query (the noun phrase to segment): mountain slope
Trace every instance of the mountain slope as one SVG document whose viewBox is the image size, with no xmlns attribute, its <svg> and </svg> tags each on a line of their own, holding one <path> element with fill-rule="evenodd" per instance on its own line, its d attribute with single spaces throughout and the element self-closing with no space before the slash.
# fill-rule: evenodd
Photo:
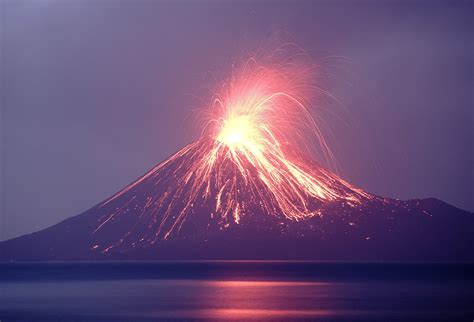
<svg viewBox="0 0 474 322">
<path fill-rule="evenodd" d="M 209 138 L 203 138 L 186 147 L 110 198 L 83 213 L 44 230 L 0 243 L 0 260 L 77 260 L 100 259 L 307 259 L 330 260 L 474 260 L 474 215 L 434 199 L 403 201 L 377 197 L 356 188 L 315 163 L 300 156 L 291 158 L 292 162 L 268 156 L 264 160 L 267 169 L 283 169 L 262 174 L 260 159 L 246 158 L 226 147 L 216 146 L 220 143 Z M 292 151 L 284 150 L 285 156 L 292 155 Z"/>
</svg>

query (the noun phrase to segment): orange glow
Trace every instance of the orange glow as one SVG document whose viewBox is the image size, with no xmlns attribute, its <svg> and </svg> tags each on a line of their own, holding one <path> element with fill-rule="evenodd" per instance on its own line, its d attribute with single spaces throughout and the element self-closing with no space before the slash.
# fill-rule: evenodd
<svg viewBox="0 0 474 322">
<path fill-rule="evenodd" d="M 217 140 L 225 144 L 230 147 L 239 146 L 243 148 L 244 146 L 255 145 L 258 138 L 258 134 L 257 129 L 248 116 L 237 116 L 224 121 L 223 126 L 218 135 Z"/>
<path fill-rule="evenodd" d="M 192 215 L 197 207 L 210 207 L 209 220 L 217 221 L 221 229 L 240 224 L 251 214 L 257 211 L 279 218 L 295 221 L 320 215 L 325 204 L 336 200 L 343 201 L 349 206 L 355 207 L 364 199 L 373 197 L 346 182 L 333 173 L 302 157 L 312 147 L 316 147 L 322 157 L 330 159 L 332 155 L 319 124 L 314 119 L 315 108 L 311 108 L 305 93 L 309 87 L 306 82 L 311 69 L 297 68 L 291 64 L 285 65 L 261 66 L 252 58 L 216 93 L 208 110 L 203 137 L 184 148 L 137 181 L 106 201 L 104 205 L 134 189 L 144 180 L 156 180 L 155 187 L 166 186 L 165 193 L 147 195 L 147 204 L 134 206 L 137 201 L 131 200 L 127 207 L 143 209 L 141 217 L 149 221 L 148 230 L 142 239 L 154 242 L 159 239 L 167 239 L 179 233 L 185 221 Z M 125 210 L 120 210 L 103 219 L 98 229 Z M 179 164 L 170 170 L 163 170 L 172 163 Z M 168 178 L 175 178 L 172 184 L 168 184 Z"/>
<path fill-rule="evenodd" d="M 217 116 L 208 123 L 218 125 L 212 134 L 217 140 L 208 157 L 202 160 L 203 173 L 208 173 L 225 159 L 230 159 L 237 167 L 241 175 L 248 180 L 252 190 L 259 191 L 261 182 L 270 192 L 278 206 L 277 212 L 292 220 L 298 220 L 319 214 L 318 209 L 310 207 L 310 200 L 330 201 L 338 199 L 344 199 L 357 204 L 361 198 L 370 197 L 360 190 L 352 187 L 333 174 L 322 169 L 310 169 L 307 164 L 285 153 L 283 146 L 288 143 L 296 152 L 308 144 L 318 145 L 323 154 L 330 157 L 331 153 L 320 128 L 316 122 L 299 89 L 305 86 L 299 82 L 306 79 L 300 75 L 306 73 L 294 69 L 289 71 L 283 66 L 259 66 L 254 60 L 250 60 L 244 67 L 243 71 L 234 75 L 231 84 L 215 97 L 213 109 L 217 111 Z M 239 213 L 243 205 L 235 198 L 222 203 L 219 198 L 216 211 L 224 213 Z M 249 169 L 254 169 L 258 175 L 258 184 L 249 175 Z M 230 190 L 228 178 L 221 183 L 221 189 Z M 335 182 L 343 185 L 346 189 L 338 188 Z M 267 212 L 271 213 L 275 210 L 268 206 Z M 235 191 L 230 191 L 231 195 L 235 195 Z"/>
</svg>

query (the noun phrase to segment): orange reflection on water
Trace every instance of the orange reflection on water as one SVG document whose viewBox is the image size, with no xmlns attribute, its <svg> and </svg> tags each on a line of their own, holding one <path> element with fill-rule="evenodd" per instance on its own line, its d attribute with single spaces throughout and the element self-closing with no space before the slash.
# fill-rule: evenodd
<svg viewBox="0 0 474 322">
<path fill-rule="evenodd" d="M 207 281 L 205 288 L 207 294 L 203 294 L 208 300 L 208 305 L 206 309 L 193 311 L 193 315 L 208 319 L 254 319 L 263 320 L 275 318 L 283 318 L 287 319 L 308 317 L 331 316 L 337 313 L 330 308 L 329 298 L 331 297 L 329 293 L 334 292 L 334 284 L 314 282 L 282 281 Z"/>
</svg>

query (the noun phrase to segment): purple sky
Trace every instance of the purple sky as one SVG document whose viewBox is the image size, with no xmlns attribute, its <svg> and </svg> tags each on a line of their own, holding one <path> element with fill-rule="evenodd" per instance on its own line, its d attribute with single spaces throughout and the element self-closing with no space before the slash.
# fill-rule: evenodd
<svg viewBox="0 0 474 322">
<path fill-rule="evenodd" d="M 5 0 L 0 3 L 1 46 L 2 116 L 1 158 L 3 174 L 1 189 L 0 240 L 39 230 L 92 207 L 198 136 L 188 123 L 199 103 L 192 95 L 206 95 L 202 88 L 212 86 L 208 72 L 224 76 L 232 62 L 251 50 L 265 46 L 269 39 L 293 40 L 323 64 L 332 77 L 323 85 L 343 102 L 346 110 L 341 121 L 327 120 L 334 133 L 333 142 L 342 177 L 374 194 L 403 199 L 436 197 L 464 209 L 473 210 L 473 45 L 473 1 L 320 1 L 225 2 L 182 1 L 178 3 L 154 1 L 37 1 Z M 329 100 L 327 108 L 340 109 L 336 103 Z M 328 56 L 345 57 L 322 60 Z"/>
</svg>

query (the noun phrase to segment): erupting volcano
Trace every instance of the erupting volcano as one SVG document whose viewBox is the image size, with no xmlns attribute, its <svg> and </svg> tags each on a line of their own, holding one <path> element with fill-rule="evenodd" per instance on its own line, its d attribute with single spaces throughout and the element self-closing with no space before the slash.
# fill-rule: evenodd
<svg viewBox="0 0 474 322">
<path fill-rule="evenodd" d="M 106 207 L 110 202 L 120 199 L 124 207 L 109 210 L 94 233 L 99 233 L 102 228 L 122 216 L 128 216 L 130 209 L 134 209 L 138 218 L 137 222 L 115 246 L 127 241 L 132 234 L 134 240 L 153 243 L 160 239 L 179 237 L 179 233 L 187 221 L 192 222 L 197 213 L 207 213 L 208 218 L 200 219 L 221 229 L 248 221 L 251 216 L 256 214 L 274 217 L 267 219 L 297 221 L 322 215 L 323 206 L 327 203 L 338 201 L 354 207 L 372 196 L 350 185 L 335 175 L 289 151 L 296 145 L 291 145 L 292 139 L 315 139 L 320 145 L 320 150 L 330 154 L 320 130 L 295 89 L 298 84 L 289 74 L 264 67 L 252 67 L 247 65 L 242 74 L 235 78 L 225 90 L 223 95 L 216 95 L 210 114 L 215 117 L 208 121 L 207 132 L 198 141 L 187 146 L 134 183 L 103 203 L 100 207 Z M 152 187 L 147 191 L 139 191 L 142 184 Z"/>
<path fill-rule="evenodd" d="M 97 258 L 160 259 L 244 258 L 365 259 L 406 259 L 423 257 L 460 259 L 472 257 L 472 239 L 473 215 L 433 199 L 402 201 L 378 197 L 353 186 L 312 159 L 315 154 L 321 159 L 332 161 L 333 157 L 314 109 L 305 94 L 316 87 L 305 84 L 311 69 L 302 69 L 290 64 L 274 66 L 262 66 L 250 60 L 218 90 L 204 116 L 205 121 L 201 137 L 156 166 L 143 176 L 108 199 L 82 214 L 43 231 L 2 243 L 3 257 L 10 259 L 84 259 Z M 444 225 L 447 221 L 461 226 L 455 231 Z M 443 249 L 451 249 L 451 254 L 443 253 Z"/>
</svg>

